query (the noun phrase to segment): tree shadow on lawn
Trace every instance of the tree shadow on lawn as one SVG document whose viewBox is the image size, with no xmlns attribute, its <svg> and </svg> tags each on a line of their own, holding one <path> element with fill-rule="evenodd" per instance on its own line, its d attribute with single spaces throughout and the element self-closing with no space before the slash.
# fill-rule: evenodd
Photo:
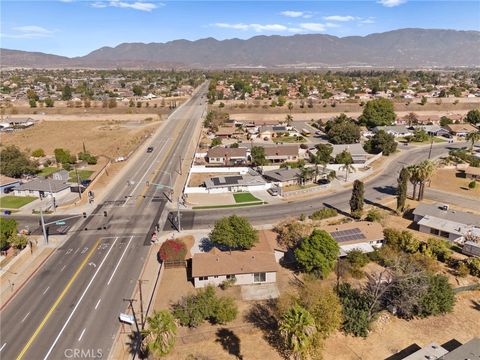
<svg viewBox="0 0 480 360">
<path fill-rule="evenodd" d="M 286 348 L 279 333 L 278 326 L 278 321 L 273 311 L 275 307 L 275 300 L 271 299 L 262 302 L 258 302 L 253 305 L 245 317 L 246 321 L 252 324 L 263 332 L 263 337 L 269 344 L 271 346 L 276 349 L 278 353 L 284 357 L 288 355 Z"/>
<path fill-rule="evenodd" d="M 231 355 L 235 356 L 237 359 L 242 360 L 243 358 L 240 351 L 240 340 L 238 336 L 232 331 L 226 328 L 219 328 L 216 333 L 217 339 L 214 341 L 221 344 L 224 350 L 228 352 Z"/>
</svg>

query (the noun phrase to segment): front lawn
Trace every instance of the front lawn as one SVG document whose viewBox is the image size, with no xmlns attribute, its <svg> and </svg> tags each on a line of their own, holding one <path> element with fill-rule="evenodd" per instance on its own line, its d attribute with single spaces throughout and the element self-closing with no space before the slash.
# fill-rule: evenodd
<svg viewBox="0 0 480 360">
<path fill-rule="evenodd" d="M 236 203 L 237 203 L 256 202 L 261 200 L 255 197 L 250 193 L 246 192 L 247 193 L 234 193 L 233 195 Z"/>
<path fill-rule="evenodd" d="M 0 207 L 2 208 L 13 209 L 17 209 L 37 199 L 36 197 L 22 196 L 15 196 L 7 195 L 9 196 L 4 196 L 0 197 Z"/>
<path fill-rule="evenodd" d="M 420 142 L 414 141 L 408 142 L 411 144 L 416 144 L 414 145 L 423 144 L 430 144 L 432 140 L 430 139 L 432 138 L 428 138 L 427 140 Z M 433 137 L 433 142 L 436 143 L 441 143 L 446 142 L 448 141 L 439 137 Z M 404 137 L 400 137 L 399 139 L 398 137 L 398 141 L 403 143 L 407 143 L 407 141 Z"/>
<path fill-rule="evenodd" d="M 285 136 L 281 137 L 275 137 L 271 139 L 276 143 L 302 143 L 306 142 L 306 139 L 304 137 L 300 136 L 299 137 L 295 136 Z"/>
<path fill-rule="evenodd" d="M 92 175 L 94 171 L 88 170 L 78 170 L 77 169 L 80 180 L 80 181 L 87 180 Z M 69 174 L 70 177 L 68 181 L 71 182 L 77 182 L 77 176 L 75 170 L 71 170 Z"/>
<path fill-rule="evenodd" d="M 52 174 L 61 170 L 61 168 L 53 167 L 45 167 L 36 175 L 46 177 Z"/>
</svg>

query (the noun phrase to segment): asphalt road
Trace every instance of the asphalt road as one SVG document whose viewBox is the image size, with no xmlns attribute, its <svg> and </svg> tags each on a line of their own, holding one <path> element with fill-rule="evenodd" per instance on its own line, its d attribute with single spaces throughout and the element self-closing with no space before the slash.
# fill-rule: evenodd
<svg viewBox="0 0 480 360">
<path fill-rule="evenodd" d="M 208 91 L 206 82 L 191 99 L 171 114 L 163 129 L 149 141 L 149 145 L 154 147 L 154 152 L 142 154 L 125 175 L 110 191 L 104 200 L 87 219 L 80 218 L 78 229 L 49 259 L 42 268 L 1 312 L 0 359 L 24 359 L 107 358 L 119 326 L 118 314 L 126 311 L 128 304 L 123 299 L 131 297 L 149 249 L 151 235 L 165 209 L 166 201 L 162 188 L 156 185 L 146 186 L 147 181 L 153 184 L 170 185 L 170 173 L 174 184 L 180 156 L 185 157 L 185 152 L 192 139 L 192 135 L 206 109 L 205 100 L 201 97 Z M 38 227 L 38 221 L 31 217 L 19 217 L 20 223 Z M 73 220 L 64 226 L 73 226 Z M 53 225 L 51 232 L 58 229 Z M 107 217 L 102 216 L 107 210 Z"/>
<path fill-rule="evenodd" d="M 309 215 L 316 210 L 323 207 L 333 207 L 340 211 L 349 212 L 349 202 L 351 195 L 351 189 L 346 189 L 342 191 L 301 201 L 291 201 L 284 203 L 236 208 L 227 208 L 221 209 L 221 216 L 228 216 L 232 214 L 236 214 L 248 218 L 254 225 L 273 224 L 288 217 L 299 216 L 302 214 Z M 396 186 L 396 182 L 401 168 L 421 161 L 428 158 L 429 147 L 423 147 L 406 151 L 402 154 L 394 161 L 389 163 L 380 175 L 366 182 L 365 191 L 365 203 L 375 203 L 387 196 L 394 195 Z M 203 229 L 211 227 L 219 217 L 219 209 L 205 210 L 186 211 L 182 213 L 182 226 L 185 230 L 196 228 Z M 450 144 L 446 143 L 440 143 L 433 146 L 431 157 L 433 158 L 444 155 L 448 153 L 449 149 L 463 147 L 467 145 L 463 143 Z"/>
</svg>

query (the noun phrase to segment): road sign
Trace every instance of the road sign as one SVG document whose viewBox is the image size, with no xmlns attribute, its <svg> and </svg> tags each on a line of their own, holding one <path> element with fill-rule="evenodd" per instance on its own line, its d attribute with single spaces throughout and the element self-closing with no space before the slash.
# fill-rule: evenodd
<svg viewBox="0 0 480 360">
<path fill-rule="evenodd" d="M 129 315 L 124 313 L 120 313 L 119 318 L 120 322 L 123 322 L 132 325 L 134 324 L 134 319 L 133 315 Z"/>
</svg>

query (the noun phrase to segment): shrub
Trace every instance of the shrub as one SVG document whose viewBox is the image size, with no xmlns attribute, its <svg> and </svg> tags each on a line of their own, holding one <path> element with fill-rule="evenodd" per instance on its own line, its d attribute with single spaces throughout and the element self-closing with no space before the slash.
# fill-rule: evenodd
<svg viewBox="0 0 480 360">
<path fill-rule="evenodd" d="M 461 277 L 466 277 L 469 273 L 470 271 L 468 266 L 465 262 L 461 262 L 461 261 L 457 263 L 456 267 L 457 275 Z"/>
<path fill-rule="evenodd" d="M 374 208 L 373 208 L 369 210 L 365 219 L 366 221 L 373 222 L 379 222 L 383 219 L 383 215 L 382 214 L 378 209 Z"/>
<path fill-rule="evenodd" d="M 33 151 L 32 152 L 32 156 L 37 158 L 42 157 L 46 156 L 45 155 L 45 153 L 43 149 L 39 148 L 40 149 L 37 149 Z"/>
<path fill-rule="evenodd" d="M 471 189 L 475 189 L 476 187 L 476 180 L 471 181 L 468 185 L 468 188 Z"/>
<path fill-rule="evenodd" d="M 329 218 L 337 216 L 338 214 L 337 210 L 330 208 L 323 208 L 321 209 L 316 211 L 309 217 L 313 220 L 320 220 Z"/>
<path fill-rule="evenodd" d="M 186 246 L 184 242 L 180 240 L 166 240 L 162 245 L 159 251 L 159 256 L 162 261 L 175 261 L 184 260 L 187 252 Z"/>
<path fill-rule="evenodd" d="M 429 238 L 426 243 L 422 243 L 420 246 L 420 251 L 424 254 L 431 257 L 435 258 L 440 261 L 444 262 L 448 260 L 452 253 L 451 244 L 446 240 L 438 238 Z"/>
<path fill-rule="evenodd" d="M 345 333 L 357 336 L 366 337 L 368 334 L 370 324 L 368 310 L 368 298 L 360 291 L 351 287 L 348 283 L 340 284 L 338 294 L 343 307 L 343 321 L 342 328 Z"/>
<path fill-rule="evenodd" d="M 383 230 L 386 243 L 388 245 L 394 249 L 404 251 L 408 253 L 414 253 L 418 252 L 420 246 L 420 242 L 414 238 L 411 232 L 405 230 L 401 231 L 391 228 L 387 228 Z"/>
<path fill-rule="evenodd" d="M 231 321 L 235 320 L 238 314 L 238 309 L 233 298 L 227 297 L 218 297 L 213 301 L 212 308 L 212 313 L 210 317 L 210 321 L 215 324 L 225 324 Z"/>
<path fill-rule="evenodd" d="M 420 302 L 420 309 L 419 314 L 421 317 L 425 317 L 447 313 L 452 311 L 455 301 L 455 297 L 454 292 L 445 275 L 430 275 L 428 280 L 429 284 L 428 291 L 425 293 Z"/>
<path fill-rule="evenodd" d="M 472 276 L 475 276 L 480 277 L 480 258 L 470 258 L 465 261 L 465 262 L 469 269 Z"/>
</svg>

